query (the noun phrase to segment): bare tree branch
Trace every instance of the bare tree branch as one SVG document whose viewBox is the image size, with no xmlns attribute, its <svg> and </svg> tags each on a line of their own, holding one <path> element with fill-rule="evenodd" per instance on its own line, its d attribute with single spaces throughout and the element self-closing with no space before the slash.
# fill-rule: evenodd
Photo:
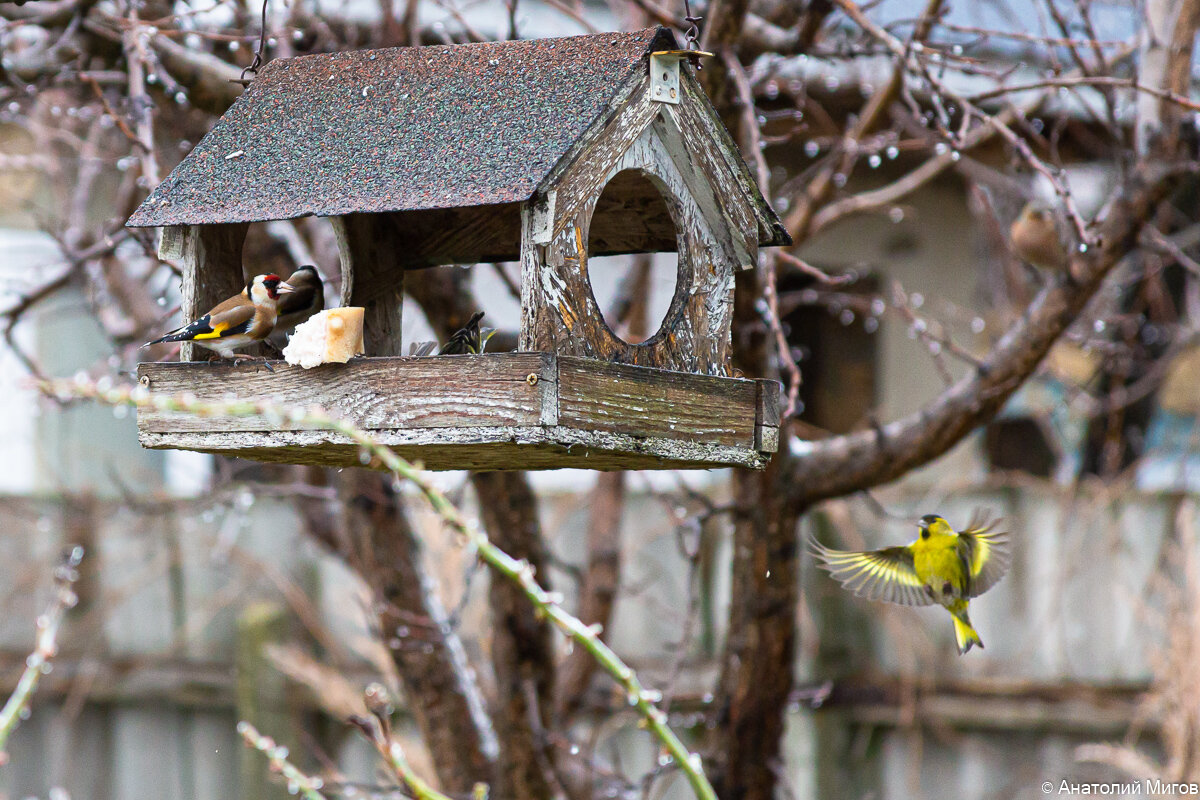
<svg viewBox="0 0 1200 800">
<path fill-rule="evenodd" d="M 1074 258 L 1072 268 L 1077 280 L 1065 276 L 1041 290 L 1023 317 L 1010 329 L 971 376 L 964 378 L 918 413 L 877 429 L 801 444 L 788 479 L 793 505 L 807 507 L 820 500 L 847 494 L 886 483 L 946 452 L 976 427 L 991 419 L 1008 399 L 1034 371 L 1051 346 L 1078 315 L 1105 277 L 1135 245 L 1140 228 L 1170 191 L 1179 174 L 1154 167 L 1143 167 L 1134 175 L 1129 187 L 1113 202 L 1106 220 L 1100 225 L 1097 238 L 1104 244 Z"/>
</svg>

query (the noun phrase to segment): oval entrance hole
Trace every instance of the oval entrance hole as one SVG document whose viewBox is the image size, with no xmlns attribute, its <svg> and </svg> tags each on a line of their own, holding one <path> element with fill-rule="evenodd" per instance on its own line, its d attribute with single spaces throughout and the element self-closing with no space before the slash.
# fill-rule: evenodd
<svg viewBox="0 0 1200 800">
<path fill-rule="evenodd" d="M 609 329 L 619 338 L 631 344 L 638 344 L 654 337 L 662 327 L 677 289 L 678 259 L 676 229 L 665 199 L 653 182 L 638 170 L 626 170 L 615 175 L 606 186 L 597 203 L 589 227 L 587 276 L 595 300 Z"/>
</svg>

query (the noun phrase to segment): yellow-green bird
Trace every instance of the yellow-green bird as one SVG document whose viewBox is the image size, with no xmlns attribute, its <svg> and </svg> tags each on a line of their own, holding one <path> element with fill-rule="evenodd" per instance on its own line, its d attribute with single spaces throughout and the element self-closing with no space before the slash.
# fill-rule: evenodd
<svg viewBox="0 0 1200 800">
<path fill-rule="evenodd" d="M 968 617 L 968 599 L 980 595 L 1002 579 L 1011 561 L 1010 540 L 1007 533 L 993 531 L 994 524 L 977 514 L 963 531 L 957 533 L 942 516 L 930 514 L 921 518 L 918 524 L 919 537 L 907 545 L 862 552 L 830 549 L 813 540 L 814 553 L 833 577 L 858 596 L 905 605 L 920 606 L 938 603 L 951 612 L 959 655 L 964 654 L 974 645 L 984 646 Z"/>
</svg>

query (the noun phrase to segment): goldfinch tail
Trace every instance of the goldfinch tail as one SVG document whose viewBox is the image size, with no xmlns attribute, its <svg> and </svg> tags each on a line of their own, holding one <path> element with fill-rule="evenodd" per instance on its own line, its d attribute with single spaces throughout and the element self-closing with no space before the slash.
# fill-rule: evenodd
<svg viewBox="0 0 1200 800">
<path fill-rule="evenodd" d="M 958 652 L 961 655 L 969 651 L 973 645 L 977 645 L 982 649 L 984 645 L 975 629 L 970 623 L 964 602 L 962 610 L 951 610 Z"/>
</svg>

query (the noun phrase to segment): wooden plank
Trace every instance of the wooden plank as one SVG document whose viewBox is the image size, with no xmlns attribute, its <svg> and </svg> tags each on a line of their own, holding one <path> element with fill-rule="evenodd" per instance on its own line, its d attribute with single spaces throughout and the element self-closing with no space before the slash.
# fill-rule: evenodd
<svg viewBox="0 0 1200 800">
<path fill-rule="evenodd" d="M 740 269 L 753 268 L 757 259 L 758 225 L 742 186 L 728 170 L 717 142 L 690 123 L 694 115 L 690 113 L 691 101 L 682 106 L 664 108 L 653 124 L 665 148 L 721 245 L 728 249 L 731 262 Z"/>
<path fill-rule="evenodd" d="M 241 292 L 247 283 L 242 264 L 242 249 L 248 227 L 247 223 L 228 224 L 188 226 L 174 235 L 173 245 L 180 254 L 180 266 L 183 274 L 181 308 L 184 323 L 192 322 L 202 316 L 219 303 Z M 205 360 L 211 355 L 210 351 L 186 341 L 181 347 L 180 360 L 185 362 Z M 250 354 L 256 354 L 254 347 L 241 351 Z"/>
<path fill-rule="evenodd" d="M 434 469 L 694 469 L 733 466 L 762 469 L 770 457 L 757 450 L 758 387 L 754 381 L 687 374 L 543 353 L 513 353 L 421 358 L 368 358 L 306 371 L 273 361 L 274 374 L 257 365 L 141 364 L 138 372 L 153 395 L 189 394 L 205 402 L 236 397 L 262 398 L 288 407 L 319 405 L 352 421 L 404 457 Z M 272 462 L 341 466 L 358 465 L 358 447 L 346 437 L 326 430 L 311 430 L 292 420 L 183 416 L 146 409 L 139 413 L 139 439 L 144 447 L 187 449 Z"/>
<path fill-rule="evenodd" d="M 139 378 L 153 394 L 176 395 L 187 393 L 202 401 L 217 402 L 231 397 L 268 400 L 281 405 L 308 407 L 315 404 L 366 429 L 485 427 L 540 424 L 546 382 L 554 382 L 553 370 L 543 353 L 499 353 L 476 356 L 442 356 L 423 358 L 364 358 L 307 370 L 272 361 L 273 374 L 258 364 L 189 365 L 162 363 L 139 364 Z M 156 433 L 189 432 L 286 431 L 303 429 L 302 425 L 287 419 L 212 417 L 191 417 L 144 409 L 138 415 L 139 431 Z M 529 379 L 531 373 L 539 377 L 533 384 Z"/>
<path fill-rule="evenodd" d="M 779 430 L 781 423 L 780 394 L 782 388 L 780 382 L 770 379 L 755 379 L 757 389 L 755 435 L 755 448 L 761 452 L 777 452 L 779 441 Z"/>
<path fill-rule="evenodd" d="M 711 142 L 715 146 L 712 150 L 714 155 L 719 155 L 728 169 L 728 174 L 740 187 L 758 223 L 758 244 L 765 246 L 788 245 L 792 243 L 789 235 L 770 209 L 737 145 L 720 119 L 691 68 L 681 69 L 681 89 L 684 95 L 683 103 L 673 108 L 686 127 L 695 129 L 695 141 Z"/>
<path fill-rule="evenodd" d="M 402 356 L 402 304 L 404 280 L 404 269 L 400 264 L 394 228 L 385 214 L 353 214 L 331 219 L 340 256 L 342 276 L 341 305 L 364 307 L 364 343 L 367 354 L 373 356 Z"/>
<path fill-rule="evenodd" d="M 386 215 L 395 229 L 397 257 L 407 269 L 453 264 L 475 264 L 481 262 L 512 261 L 519 259 L 520 247 L 520 202 L 459 208 L 398 212 Z"/>
<path fill-rule="evenodd" d="M 518 427 L 434 428 L 375 432 L 374 439 L 410 461 L 419 462 L 428 470 L 541 470 L 570 468 L 600 470 L 671 470 L 733 467 L 764 469 L 770 457 L 749 447 L 701 443 L 694 441 L 569 428 L 536 426 Z M 358 445 L 325 431 L 259 431 L 228 433 L 181 432 L 164 434 L 141 431 L 139 437 L 143 447 L 185 449 L 271 462 L 339 467 L 360 466 Z"/>
<path fill-rule="evenodd" d="M 589 359 L 559 356 L 559 420 L 561 425 L 640 436 L 664 436 L 698 442 L 748 447 L 754 447 L 758 388 L 754 381 L 703 376 L 600 362 Z"/>
</svg>

